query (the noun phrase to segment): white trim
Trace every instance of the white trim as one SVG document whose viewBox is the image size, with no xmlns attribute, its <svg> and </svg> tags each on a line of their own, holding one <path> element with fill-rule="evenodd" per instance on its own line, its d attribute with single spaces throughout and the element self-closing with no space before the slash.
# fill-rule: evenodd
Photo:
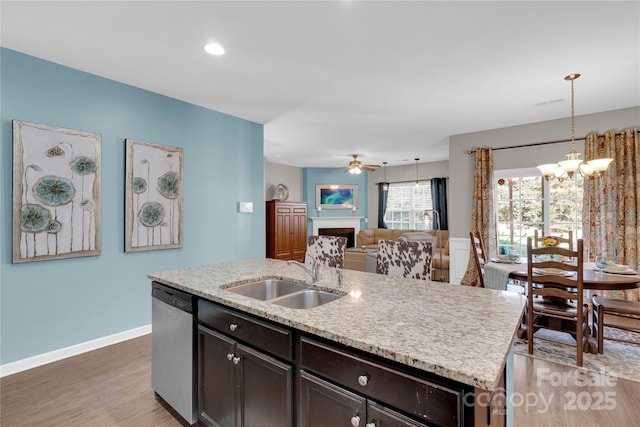
<svg viewBox="0 0 640 427">
<path fill-rule="evenodd" d="M 360 230 L 360 222 L 363 217 L 355 216 L 353 217 L 309 217 L 312 221 L 313 227 L 312 235 L 316 235 L 317 237 L 320 228 L 354 228 L 354 242 L 356 237 Z"/>
<path fill-rule="evenodd" d="M 498 170 L 494 170 L 494 177 L 496 180 L 500 178 L 511 178 L 528 177 L 532 177 L 541 176 L 540 170 L 535 167 L 529 167 L 527 168 L 506 169 Z"/>
<path fill-rule="evenodd" d="M 466 271 L 469 259 L 470 247 L 470 238 L 450 238 L 449 240 L 450 248 L 450 283 L 455 284 L 460 284 L 462 278 L 463 278 Z"/>
<path fill-rule="evenodd" d="M 0 378 L 40 366 L 84 353 L 151 333 L 151 324 L 143 326 L 114 334 L 56 350 L 2 365 L 0 365 Z"/>
</svg>

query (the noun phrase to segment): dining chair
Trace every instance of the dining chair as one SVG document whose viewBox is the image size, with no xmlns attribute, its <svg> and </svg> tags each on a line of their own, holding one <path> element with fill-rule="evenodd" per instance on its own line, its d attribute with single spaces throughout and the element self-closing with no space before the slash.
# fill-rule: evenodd
<svg viewBox="0 0 640 427">
<path fill-rule="evenodd" d="M 577 351 L 576 364 L 581 367 L 583 363 L 583 351 L 586 347 L 589 336 L 588 329 L 588 306 L 584 303 L 583 288 L 583 242 L 581 238 L 577 242 L 577 251 L 556 246 L 548 247 L 533 247 L 532 238 L 528 236 L 527 243 L 527 302 L 526 323 L 528 346 L 528 353 L 533 355 L 534 333 L 540 328 L 554 329 L 552 323 L 553 318 L 570 325 L 561 328 L 575 338 Z M 567 261 L 559 261 L 560 257 L 568 257 Z M 552 259 L 549 255 L 557 256 Z"/>
<path fill-rule="evenodd" d="M 569 229 L 567 238 L 560 236 L 554 236 L 558 241 L 559 245 L 566 244 L 569 250 L 573 250 L 574 246 L 573 245 L 573 231 Z M 537 228 L 534 232 L 534 246 L 537 247 L 541 246 L 542 242 L 547 235 L 539 235 Z"/>
<path fill-rule="evenodd" d="M 487 261 L 486 250 L 480 233 L 476 230 L 470 232 L 470 240 L 471 244 L 472 252 L 474 259 L 475 266 L 478 273 L 478 287 L 485 287 L 484 280 L 484 265 Z"/>
<path fill-rule="evenodd" d="M 640 341 L 609 335 L 604 337 L 604 326 L 640 333 L 640 301 L 631 301 L 615 298 L 593 295 L 592 298 L 592 336 L 597 339 L 598 353 L 603 353 L 604 349 L 604 338 L 611 340 L 640 345 Z"/>
<path fill-rule="evenodd" d="M 305 257 L 305 264 L 309 265 L 312 263 L 311 259 L 315 259 L 318 266 L 324 267 L 343 268 L 344 264 L 345 251 L 347 243 L 347 237 L 327 236 L 317 236 L 313 235 L 308 238 L 307 250 Z"/>
<path fill-rule="evenodd" d="M 432 246 L 432 242 L 418 241 L 406 241 L 380 240 L 378 246 L 376 268 L 376 273 L 388 275 L 392 277 L 403 277 L 427 280 L 431 278 Z"/>
</svg>

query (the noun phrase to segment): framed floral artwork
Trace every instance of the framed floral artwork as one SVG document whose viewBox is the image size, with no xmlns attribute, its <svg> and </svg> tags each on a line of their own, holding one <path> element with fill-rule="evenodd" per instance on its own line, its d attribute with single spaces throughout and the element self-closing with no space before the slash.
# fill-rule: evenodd
<svg viewBox="0 0 640 427">
<path fill-rule="evenodd" d="M 19 263 L 64 258 L 100 255 L 101 249 L 100 216 L 100 181 L 101 135 L 93 133 L 13 120 L 13 210 L 12 263 Z"/>
<path fill-rule="evenodd" d="M 183 149 L 126 139 L 126 168 L 125 221 L 125 252 L 177 248 L 182 247 L 182 189 Z"/>
</svg>

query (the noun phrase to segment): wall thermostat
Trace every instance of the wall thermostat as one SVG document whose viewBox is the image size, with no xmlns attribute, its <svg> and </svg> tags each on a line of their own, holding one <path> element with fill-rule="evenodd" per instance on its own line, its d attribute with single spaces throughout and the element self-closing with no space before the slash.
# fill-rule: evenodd
<svg viewBox="0 0 640 427">
<path fill-rule="evenodd" d="M 239 202 L 239 212 L 242 213 L 252 213 L 253 211 L 253 203 L 251 202 Z"/>
</svg>

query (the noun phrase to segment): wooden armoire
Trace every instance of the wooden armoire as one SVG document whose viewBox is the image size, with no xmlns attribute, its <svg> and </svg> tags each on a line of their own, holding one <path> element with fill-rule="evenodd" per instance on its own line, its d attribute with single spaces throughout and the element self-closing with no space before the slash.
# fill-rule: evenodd
<svg viewBox="0 0 640 427">
<path fill-rule="evenodd" d="M 266 202 L 266 257 L 283 260 L 296 260 L 304 263 L 307 241 L 307 206 L 306 202 L 294 202 L 273 200 Z"/>
</svg>

